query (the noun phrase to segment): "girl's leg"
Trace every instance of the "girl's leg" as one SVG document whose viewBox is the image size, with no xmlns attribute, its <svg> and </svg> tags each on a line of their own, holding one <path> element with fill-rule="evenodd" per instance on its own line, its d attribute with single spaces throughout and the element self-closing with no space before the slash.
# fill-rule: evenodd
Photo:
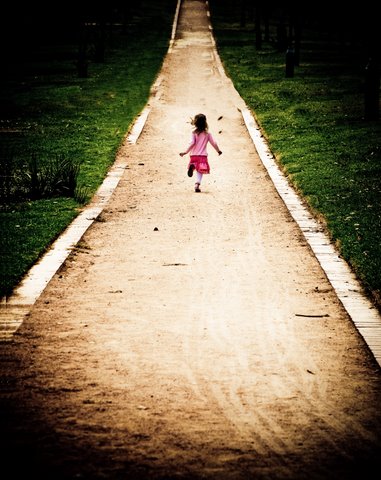
<svg viewBox="0 0 381 480">
<path fill-rule="evenodd" d="M 202 180 L 203 174 L 197 171 L 196 177 L 195 190 L 196 192 L 200 192 L 200 185 Z"/>
</svg>

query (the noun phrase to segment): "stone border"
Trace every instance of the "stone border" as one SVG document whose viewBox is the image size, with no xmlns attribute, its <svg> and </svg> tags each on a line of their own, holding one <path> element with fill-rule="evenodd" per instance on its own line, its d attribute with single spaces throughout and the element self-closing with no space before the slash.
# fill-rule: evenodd
<svg viewBox="0 0 381 480">
<path fill-rule="evenodd" d="M 0 341 L 10 341 L 28 313 L 51 279 L 59 269 L 90 226 L 98 217 L 106 205 L 119 182 L 127 165 L 124 161 L 117 161 L 110 170 L 91 203 L 81 212 L 54 243 L 44 256 L 32 267 L 8 299 L 3 299 L 0 304 Z M 132 141 L 136 141 L 133 136 Z"/>
<path fill-rule="evenodd" d="M 285 204 L 291 215 L 300 228 L 305 238 L 335 291 L 337 296 L 370 349 L 379 365 L 381 366 L 381 316 L 377 309 L 366 296 L 363 288 L 346 262 L 341 258 L 322 227 L 316 220 L 290 185 L 278 166 L 269 148 L 262 135 L 259 127 L 249 109 L 241 109 L 242 116 L 248 131 L 260 158 L 268 173 L 279 195 Z"/>
</svg>

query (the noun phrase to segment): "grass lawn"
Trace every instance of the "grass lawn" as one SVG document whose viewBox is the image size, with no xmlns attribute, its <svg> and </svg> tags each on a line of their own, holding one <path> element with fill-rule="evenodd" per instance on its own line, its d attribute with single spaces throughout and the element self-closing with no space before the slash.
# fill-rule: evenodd
<svg viewBox="0 0 381 480">
<path fill-rule="evenodd" d="M 379 305 L 381 297 L 381 126 L 379 120 L 369 121 L 364 119 L 364 73 L 365 65 L 360 46 L 326 37 L 311 26 L 304 30 L 301 46 L 299 65 L 294 67 L 294 76 L 286 77 L 286 52 L 279 52 L 275 42 L 276 34 L 275 25 L 271 26 L 268 42 L 263 41 L 260 49 L 255 48 L 254 24 L 248 20 L 243 28 L 239 20 L 237 8 L 226 15 L 226 2 L 211 0 L 211 16 L 218 50 L 228 74 L 258 122 L 280 167 L 298 192 L 304 197 L 315 216 L 324 223 L 331 238 L 363 284 L 370 297 Z"/>
</svg>

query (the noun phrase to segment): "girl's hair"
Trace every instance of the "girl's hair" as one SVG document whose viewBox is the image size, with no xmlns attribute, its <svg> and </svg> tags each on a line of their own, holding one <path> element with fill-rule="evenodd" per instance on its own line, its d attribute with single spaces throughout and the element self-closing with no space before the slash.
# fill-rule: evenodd
<svg viewBox="0 0 381 480">
<path fill-rule="evenodd" d="M 195 130 L 196 132 L 197 133 L 204 132 L 208 131 L 208 126 L 207 122 L 206 117 L 205 115 L 200 113 L 200 114 L 195 115 L 195 116 L 192 121 L 192 126 L 193 124 L 196 128 Z"/>
</svg>

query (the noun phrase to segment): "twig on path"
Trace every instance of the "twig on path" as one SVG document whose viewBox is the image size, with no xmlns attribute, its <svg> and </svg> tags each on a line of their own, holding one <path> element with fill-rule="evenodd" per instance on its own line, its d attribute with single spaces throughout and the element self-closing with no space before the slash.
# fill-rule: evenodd
<svg viewBox="0 0 381 480">
<path fill-rule="evenodd" d="M 295 316 L 303 317 L 316 318 L 329 317 L 329 314 L 302 314 L 296 313 Z"/>
<path fill-rule="evenodd" d="M 164 263 L 163 266 L 186 266 L 189 264 L 181 263 Z"/>
</svg>

